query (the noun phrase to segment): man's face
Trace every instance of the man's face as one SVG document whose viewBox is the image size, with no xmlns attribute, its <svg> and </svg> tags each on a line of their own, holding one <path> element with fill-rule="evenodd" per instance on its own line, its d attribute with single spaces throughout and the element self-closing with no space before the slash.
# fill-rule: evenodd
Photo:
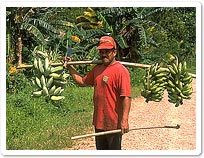
<svg viewBox="0 0 204 158">
<path fill-rule="evenodd" d="M 115 59 L 116 54 L 115 49 L 101 49 L 99 50 L 100 56 L 100 57 L 104 65 L 106 66 L 112 63 Z"/>
</svg>

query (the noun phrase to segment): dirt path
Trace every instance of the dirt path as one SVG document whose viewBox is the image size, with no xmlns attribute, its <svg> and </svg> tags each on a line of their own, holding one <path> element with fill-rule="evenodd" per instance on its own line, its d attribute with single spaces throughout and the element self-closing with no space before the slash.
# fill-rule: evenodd
<svg viewBox="0 0 204 158">
<path fill-rule="evenodd" d="M 146 103 L 143 97 L 136 98 L 132 100 L 132 104 L 129 118 L 130 128 L 151 127 L 158 126 L 173 125 L 177 125 L 177 124 L 181 125 L 180 129 L 167 129 L 163 128 L 143 130 L 131 131 L 123 136 L 122 149 L 125 150 L 196 150 L 196 81 L 194 78 L 193 83 L 193 89 L 194 89 L 191 100 L 184 100 L 184 103 L 178 107 L 176 107 L 172 104 L 168 102 L 167 92 L 163 95 L 165 95 L 162 101 L 158 103 L 159 102 L 152 102 Z M 94 137 L 92 138 L 88 138 L 77 140 L 76 146 L 72 149 L 77 150 L 95 150 L 95 146 Z"/>
</svg>

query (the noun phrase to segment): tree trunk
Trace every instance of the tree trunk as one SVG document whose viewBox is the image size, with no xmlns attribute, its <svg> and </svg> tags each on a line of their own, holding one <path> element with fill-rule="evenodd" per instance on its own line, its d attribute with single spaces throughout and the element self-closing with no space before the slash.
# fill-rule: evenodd
<svg viewBox="0 0 204 158">
<path fill-rule="evenodd" d="M 18 66 L 20 66 L 22 63 L 22 38 L 20 37 L 18 38 L 17 49 L 18 62 Z"/>
</svg>

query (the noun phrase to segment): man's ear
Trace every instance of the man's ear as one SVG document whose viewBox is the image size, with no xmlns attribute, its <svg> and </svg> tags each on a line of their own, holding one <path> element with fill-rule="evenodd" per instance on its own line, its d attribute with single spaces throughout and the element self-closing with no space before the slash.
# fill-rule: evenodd
<svg viewBox="0 0 204 158">
<path fill-rule="evenodd" d="M 114 56 L 118 55 L 117 54 L 117 51 L 118 50 L 114 49 Z"/>
</svg>

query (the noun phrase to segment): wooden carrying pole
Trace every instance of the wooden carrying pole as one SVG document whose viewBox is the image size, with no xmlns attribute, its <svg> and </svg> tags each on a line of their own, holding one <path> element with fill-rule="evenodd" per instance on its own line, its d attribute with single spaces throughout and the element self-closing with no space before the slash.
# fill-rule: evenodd
<svg viewBox="0 0 204 158">
<path fill-rule="evenodd" d="M 121 129 L 116 129 L 118 130 L 113 130 L 109 131 L 101 132 L 90 134 L 83 135 L 71 137 L 72 141 L 73 140 L 84 138 L 95 136 L 100 136 L 109 134 L 120 133 L 121 131 Z M 129 129 L 129 131 L 138 130 L 152 129 L 161 128 L 170 128 L 179 129 L 180 127 L 181 126 L 177 124 L 176 126 L 166 126 L 152 127 L 138 128 Z"/>
<path fill-rule="evenodd" d="M 100 64 L 103 62 L 100 60 L 94 60 L 96 61 L 92 60 L 94 61 L 72 61 L 67 63 L 67 65 L 73 65 L 88 64 Z M 124 62 L 119 62 L 122 64 L 126 66 L 131 66 L 143 68 L 147 68 L 151 66 L 151 65 L 140 64 L 136 63 Z M 16 67 L 20 69 L 21 68 L 31 68 L 34 66 L 32 65 L 19 65 L 21 66 Z M 63 65 L 63 63 L 51 63 L 52 66 L 58 66 Z"/>
<path fill-rule="evenodd" d="M 103 62 L 100 60 L 94 60 L 96 61 L 92 60 L 94 61 L 76 61 L 68 62 L 67 65 L 73 65 L 88 64 L 100 64 Z M 145 69 L 146 68 L 148 68 L 152 65 L 142 64 L 137 63 L 123 62 L 119 62 L 123 65 L 128 66 L 137 67 Z M 31 68 L 34 66 L 32 65 L 21 65 L 17 67 L 18 69 L 25 68 Z M 63 65 L 63 63 L 51 63 L 52 66 L 58 66 Z M 191 73 L 188 73 L 194 78 L 196 78 L 196 75 Z M 167 68 L 162 68 L 165 69 Z"/>
</svg>

